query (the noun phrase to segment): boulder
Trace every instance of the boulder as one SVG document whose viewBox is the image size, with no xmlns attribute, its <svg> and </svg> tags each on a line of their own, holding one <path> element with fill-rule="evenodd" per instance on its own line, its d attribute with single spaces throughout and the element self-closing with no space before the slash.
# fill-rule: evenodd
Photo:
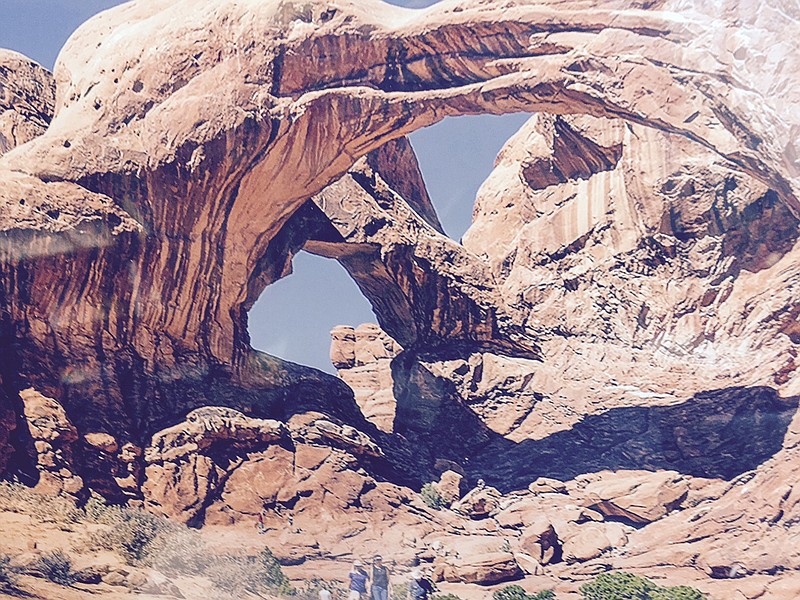
<svg viewBox="0 0 800 600">
<path fill-rule="evenodd" d="M 434 484 L 437 490 L 445 502 L 449 505 L 453 505 L 461 499 L 463 491 L 464 479 L 462 475 L 452 470 L 447 470 L 440 475 L 440 480 Z"/>
<path fill-rule="evenodd" d="M 32 444 L 29 452 L 34 455 L 36 467 L 39 472 L 38 490 L 49 495 L 63 493 L 74 496 L 78 495 L 84 487 L 82 478 L 75 473 L 74 459 L 75 451 L 74 445 L 79 436 L 76 428 L 72 423 L 60 403 L 54 399 L 45 396 L 31 387 L 19 393 L 23 406 L 23 412 Z"/>
<path fill-rule="evenodd" d="M 568 563 L 585 562 L 593 559 L 612 549 L 624 546 L 628 540 L 627 536 L 620 524 L 616 523 L 599 524 L 595 523 L 588 523 L 576 527 L 567 533 L 563 534 L 564 540 L 562 549 L 564 561 Z"/>
<path fill-rule="evenodd" d="M 541 565 L 545 565 L 553 563 L 560 562 L 562 557 L 562 544 L 552 523 L 544 516 L 543 516 L 535 522 L 527 526 L 523 532 L 518 542 L 519 548 L 522 552 L 536 561 Z"/>
<path fill-rule="evenodd" d="M 477 487 L 466 494 L 462 499 L 451 506 L 451 509 L 472 519 L 485 519 L 500 507 L 500 502 L 502 495 L 498 490 L 492 487 Z"/>
<path fill-rule="evenodd" d="M 528 486 L 528 490 L 534 494 L 538 494 L 553 493 L 564 494 L 568 493 L 566 486 L 563 482 L 551 478 L 541 477 L 538 478 Z"/>
<path fill-rule="evenodd" d="M 653 472 L 620 472 L 604 474 L 600 479 L 587 485 L 583 491 L 586 496 L 586 505 L 608 517 L 622 518 L 639 524 L 652 522 L 663 517 L 680 506 L 687 497 L 689 490 L 689 486 L 685 478 L 675 471 Z"/>
<path fill-rule="evenodd" d="M 507 552 L 491 552 L 477 556 L 460 559 L 444 566 L 442 576 L 445 581 L 453 583 L 471 583 L 483 585 L 490 585 L 516 579 L 522 576 L 522 572 L 513 555 Z"/>
<path fill-rule="evenodd" d="M 270 448 L 288 436 L 288 428 L 279 421 L 250 418 L 235 410 L 218 407 L 205 407 L 188 413 L 185 422 L 158 432 L 144 451 L 145 468 L 145 480 L 142 488 L 147 506 L 155 512 L 188 522 L 201 517 L 209 501 L 241 463 L 241 459 L 234 458 L 243 451 L 256 452 L 281 452 L 280 447 Z M 262 481 L 275 481 L 278 470 L 270 467 L 266 475 L 259 469 L 260 462 L 257 456 L 247 461 L 238 477 L 248 474 L 253 478 L 242 489 L 251 490 Z M 252 500 L 248 507 L 250 513 L 258 513 L 260 503 L 272 497 L 271 493 L 261 490 L 266 495 Z M 136 454 L 131 447 L 122 448 L 132 456 Z M 293 463 L 291 457 L 287 464 Z"/>
</svg>

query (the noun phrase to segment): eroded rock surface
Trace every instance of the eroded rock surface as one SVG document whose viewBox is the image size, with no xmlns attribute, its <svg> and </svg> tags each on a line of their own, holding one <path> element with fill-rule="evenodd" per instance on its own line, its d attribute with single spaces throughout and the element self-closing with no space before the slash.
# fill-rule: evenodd
<svg viewBox="0 0 800 600">
<path fill-rule="evenodd" d="M 0 54 L 0 203 L 0 466 L 56 479 L 51 491 L 78 493 L 83 486 L 195 524 L 250 525 L 258 515 L 287 561 L 399 547 L 398 554 L 429 560 L 443 579 L 490 584 L 532 572 L 567 579 L 612 567 L 650 569 L 666 564 L 696 572 L 705 586 L 740 574 L 759 579 L 746 594 L 791 598 L 797 569 L 797 419 L 798 267 L 800 58 L 793 43 L 800 32 L 796 6 L 787 0 L 753 6 L 686 2 L 610 3 L 445 2 L 420 13 L 369 1 L 316 3 L 214 0 L 213 10 L 198 11 L 187 1 L 137 0 L 97 16 L 76 32 L 60 56 L 54 78 L 19 55 Z M 340 260 L 372 303 L 380 326 L 334 332 L 337 378 L 255 352 L 248 345 L 246 312 L 267 285 L 290 273 L 292 256 L 302 249 Z M 444 236 L 405 135 L 451 114 L 537 112 L 504 149 L 477 200 L 473 225 L 460 245 Z M 449 469 L 488 483 L 457 503 L 466 515 L 430 512 L 402 482 L 419 486 Z"/>
<path fill-rule="evenodd" d="M 363 324 L 355 328 L 342 326 L 332 330 L 331 361 L 339 375 L 353 391 L 357 402 L 365 418 L 382 430 L 389 433 L 393 431 L 396 408 L 396 400 L 394 396 L 391 362 L 403 349 L 397 343 L 377 326 L 372 324 Z"/>
</svg>

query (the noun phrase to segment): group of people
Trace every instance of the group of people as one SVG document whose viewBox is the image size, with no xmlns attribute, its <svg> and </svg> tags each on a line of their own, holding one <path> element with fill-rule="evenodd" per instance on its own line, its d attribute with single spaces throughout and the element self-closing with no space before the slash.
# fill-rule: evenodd
<svg viewBox="0 0 800 600">
<path fill-rule="evenodd" d="M 349 600 L 389 600 L 392 585 L 389 570 L 383 563 L 383 559 L 379 554 L 373 558 L 370 575 L 361 560 L 355 561 L 349 575 Z M 427 600 L 434 591 L 433 584 L 425 577 L 420 569 L 416 569 L 411 572 L 411 577 L 408 583 L 408 594 L 409 600 Z M 324 590 L 320 594 L 320 600 L 330 600 L 330 591 L 323 595 Z"/>
</svg>

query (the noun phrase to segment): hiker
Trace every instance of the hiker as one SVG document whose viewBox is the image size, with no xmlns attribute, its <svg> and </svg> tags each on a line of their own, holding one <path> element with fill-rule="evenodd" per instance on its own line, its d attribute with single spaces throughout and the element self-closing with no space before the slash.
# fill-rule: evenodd
<svg viewBox="0 0 800 600">
<path fill-rule="evenodd" d="M 422 574 L 421 570 L 415 569 L 411 574 L 411 579 L 409 583 L 409 592 L 410 600 L 427 600 L 434 591 L 433 584 L 426 578 Z"/>
<path fill-rule="evenodd" d="M 364 596 L 367 594 L 367 581 L 369 580 L 369 576 L 363 568 L 363 564 L 360 560 L 356 560 L 349 574 L 350 583 L 349 590 L 349 600 L 365 600 Z"/>
<path fill-rule="evenodd" d="M 256 528 L 259 534 L 260 535 L 265 534 L 267 531 L 265 520 L 267 513 L 266 509 L 262 509 L 259 514 L 257 523 L 256 524 Z"/>
<path fill-rule="evenodd" d="M 371 600 L 388 600 L 390 587 L 389 572 L 388 568 L 383 564 L 381 555 L 376 555 L 373 560 L 372 573 Z"/>
</svg>

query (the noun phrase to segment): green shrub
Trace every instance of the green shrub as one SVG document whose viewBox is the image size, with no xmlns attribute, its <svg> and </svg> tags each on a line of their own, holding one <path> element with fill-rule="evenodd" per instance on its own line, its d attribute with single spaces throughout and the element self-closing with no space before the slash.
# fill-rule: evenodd
<svg viewBox="0 0 800 600">
<path fill-rule="evenodd" d="M 155 541 L 158 536 L 181 530 L 182 526 L 173 523 L 165 519 L 137 509 L 120 509 L 108 511 L 102 514 L 101 521 L 110 525 L 110 530 L 99 532 L 92 536 L 92 542 L 96 546 L 117 552 L 131 565 L 150 565 L 154 559 Z"/>
<path fill-rule="evenodd" d="M 124 520 L 123 511 L 130 510 L 117 506 L 108 504 L 104 498 L 94 493 L 92 494 L 83 507 L 84 514 L 87 521 L 92 523 L 112 525 L 122 522 Z"/>
<path fill-rule="evenodd" d="M 460 597 L 454 594 L 450 593 L 434 595 L 433 594 L 432 599 L 433 600 L 462 600 Z"/>
<path fill-rule="evenodd" d="M 49 496 L 36 492 L 32 489 L 20 483 L 1 481 L 0 486 L 0 511 L 5 511 L 28 515 L 38 521 L 52 523 L 65 527 L 78 522 L 82 519 L 83 513 L 71 499 L 58 496 Z"/>
<path fill-rule="evenodd" d="M 56 550 L 51 552 L 44 554 L 33 564 L 31 570 L 54 583 L 64 586 L 71 586 L 75 581 L 71 560 L 65 553 L 60 550 Z"/>
<path fill-rule="evenodd" d="M 423 502 L 430 508 L 436 510 L 440 510 L 447 507 L 447 504 L 433 483 L 425 483 L 420 492 L 420 496 Z"/>
<path fill-rule="evenodd" d="M 258 557 L 262 581 L 267 588 L 275 590 L 281 593 L 291 592 L 291 586 L 289 580 L 284 573 L 280 564 L 268 547 L 265 547 Z"/>
<path fill-rule="evenodd" d="M 555 594 L 550 590 L 539 592 L 535 594 L 530 594 L 524 590 L 520 585 L 513 584 L 496 591 L 493 594 L 493 600 L 551 600 L 555 599 Z"/>
<path fill-rule="evenodd" d="M 515 585 L 510 585 L 498 590 L 493 593 L 493 600 L 527 600 L 528 594 L 521 586 L 514 584 Z"/>
<path fill-rule="evenodd" d="M 625 572 L 603 573 L 593 581 L 582 586 L 580 590 L 584 600 L 703 600 L 707 597 L 696 589 L 685 586 L 669 587 L 661 587 L 646 578 Z"/>
<path fill-rule="evenodd" d="M 697 589 L 686 586 L 675 586 L 677 587 L 660 588 L 652 593 L 651 596 L 652 600 L 705 600 L 706 596 Z"/>
<path fill-rule="evenodd" d="M 650 593 L 655 587 L 652 582 L 642 577 L 623 572 L 604 573 L 595 578 L 592 582 L 581 586 L 580 590 L 584 600 L 650 600 Z"/>
</svg>

